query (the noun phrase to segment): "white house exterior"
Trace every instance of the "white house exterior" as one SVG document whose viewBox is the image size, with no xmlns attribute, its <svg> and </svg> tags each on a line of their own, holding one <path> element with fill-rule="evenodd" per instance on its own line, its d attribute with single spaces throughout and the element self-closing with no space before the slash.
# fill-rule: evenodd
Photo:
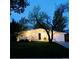
<svg viewBox="0 0 79 59">
<path fill-rule="evenodd" d="M 18 36 L 17 37 L 17 41 L 23 40 L 27 40 L 26 39 L 30 41 L 39 41 L 48 42 L 48 36 L 45 30 L 40 28 L 38 29 L 36 29 L 25 31 L 20 32 Z M 65 34 L 67 33 L 61 32 L 53 31 L 53 41 L 59 41 L 57 42 L 63 41 L 64 43 L 65 39 Z M 51 36 L 51 31 L 50 34 Z"/>
<path fill-rule="evenodd" d="M 65 39 L 65 34 L 67 33 L 61 32 L 53 31 L 53 41 L 59 41 L 57 42 L 63 41 L 64 43 Z"/>
</svg>

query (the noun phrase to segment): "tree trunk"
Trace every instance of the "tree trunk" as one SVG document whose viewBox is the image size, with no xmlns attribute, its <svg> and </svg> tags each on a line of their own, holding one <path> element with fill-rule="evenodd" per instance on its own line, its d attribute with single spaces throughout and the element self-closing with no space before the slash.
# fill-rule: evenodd
<svg viewBox="0 0 79 59">
<path fill-rule="evenodd" d="M 49 43 L 52 43 L 52 40 L 50 38 Z"/>
<path fill-rule="evenodd" d="M 51 35 L 51 42 L 53 39 L 53 28 L 52 26 Z"/>
<path fill-rule="evenodd" d="M 48 36 L 49 43 L 53 43 L 52 42 L 49 31 L 48 32 L 45 28 L 45 30 Z"/>
<path fill-rule="evenodd" d="M 41 25 L 46 32 L 48 36 L 49 43 L 53 42 L 52 41 L 52 38 L 51 40 L 50 34 L 47 28 L 40 23 L 37 18 L 36 16 L 37 22 L 37 23 Z"/>
</svg>

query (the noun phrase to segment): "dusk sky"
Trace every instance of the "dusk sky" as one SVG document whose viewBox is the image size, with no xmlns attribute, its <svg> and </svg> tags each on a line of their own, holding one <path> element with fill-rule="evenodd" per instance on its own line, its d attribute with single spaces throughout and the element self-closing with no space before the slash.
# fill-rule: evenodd
<svg viewBox="0 0 79 59">
<path fill-rule="evenodd" d="M 52 19 L 53 17 L 54 12 L 58 5 L 68 3 L 70 1 L 68 0 L 28 0 L 29 4 L 30 2 L 30 6 L 28 6 L 22 14 L 20 14 L 12 12 L 11 19 L 15 19 L 17 21 L 21 19 L 23 17 L 29 18 L 28 17 L 29 12 L 31 12 L 35 5 L 36 6 L 40 6 L 41 10 L 42 11 L 46 12 Z M 66 16 L 69 16 L 67 15 L 69 14 L 65 13 Z"/>
</svg>

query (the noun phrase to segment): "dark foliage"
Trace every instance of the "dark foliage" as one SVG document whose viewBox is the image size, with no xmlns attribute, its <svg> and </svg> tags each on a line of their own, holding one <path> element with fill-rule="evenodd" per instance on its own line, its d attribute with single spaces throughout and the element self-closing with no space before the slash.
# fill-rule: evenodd
<svg viewBox="0 0 79 59">
<path fill-rule="evenodd" d="M 22 31 L 20 30 L 24 30 L 22 28 L 23 26 L 17 22 L 13 20 L 12 21 L 10 24 L 10 31 L 12 34 Z"/>
<path fill-rule="evenodd" d="M 25 27 L 21 24 L 20 23 L 13 20 L 12 21 L 10 24 L 10 35 L 11 41 L 16 41 L 16 36 L 19 34 L 17 33 L 26 29 L 26 27 Z"/>
<path fill-rule="evenodd" d="M 29 23 L 29 20 L 24 17 L 19 20 L 19 25 L 20 23 L 23 27 L 28 28 L 27 24 Z M 25 28 L 25 30 L 26 30 L 26 29 Z"/>
<path fill-rule="evenodd" d="M 10 10 L 18 13 L 23 13 L 25 9 L 29 4 L 27 0 L 10 0 Z"/>
<path fill-rule="evenodd" d="M 24 42 L 25 43 L 30 41 L 27 39 L 24 40 L 20 40 L 19 43 L 23 42 L 22 43 Z"/>
<path fill-rule="evenodd" d="M 62 5 L 60 5 L 55 12 L 53 20 L 53 30 L 63 32 L 65 30 L 67 23 L 67 19 L 64 15 L 63 17 L 64 10 L 65 12 L 65 7 Z"/>
</svg>

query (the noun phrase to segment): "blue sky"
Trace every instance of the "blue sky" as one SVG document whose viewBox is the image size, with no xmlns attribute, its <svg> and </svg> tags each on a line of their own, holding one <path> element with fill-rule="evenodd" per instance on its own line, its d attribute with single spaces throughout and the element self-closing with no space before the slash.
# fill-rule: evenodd
<svg viewBox="0 0 79 59">
<path fill-rule="evenodd" d="M 22 17 L 26 17 L 27 18 L 30 11 L 32 11 L 32 10 L 34 6 L 38 6 L 39 5 L 41 9 L 41 11 L 43 11 L 47 13 L 52 19 L 53 17 L 53 15 L 55 10 L 59 4 L 64 4 L 70 1 L 66 0 L 28 0 L 29 4 L 30 2 L 30 6 L 28 6 L 22 14 L 20 14 L 12 12 L 11 19 L 15 19 L 17 21 L 21 19 Z M 67 12 L 65 15 L 68 16 Z"/>
</svg>

